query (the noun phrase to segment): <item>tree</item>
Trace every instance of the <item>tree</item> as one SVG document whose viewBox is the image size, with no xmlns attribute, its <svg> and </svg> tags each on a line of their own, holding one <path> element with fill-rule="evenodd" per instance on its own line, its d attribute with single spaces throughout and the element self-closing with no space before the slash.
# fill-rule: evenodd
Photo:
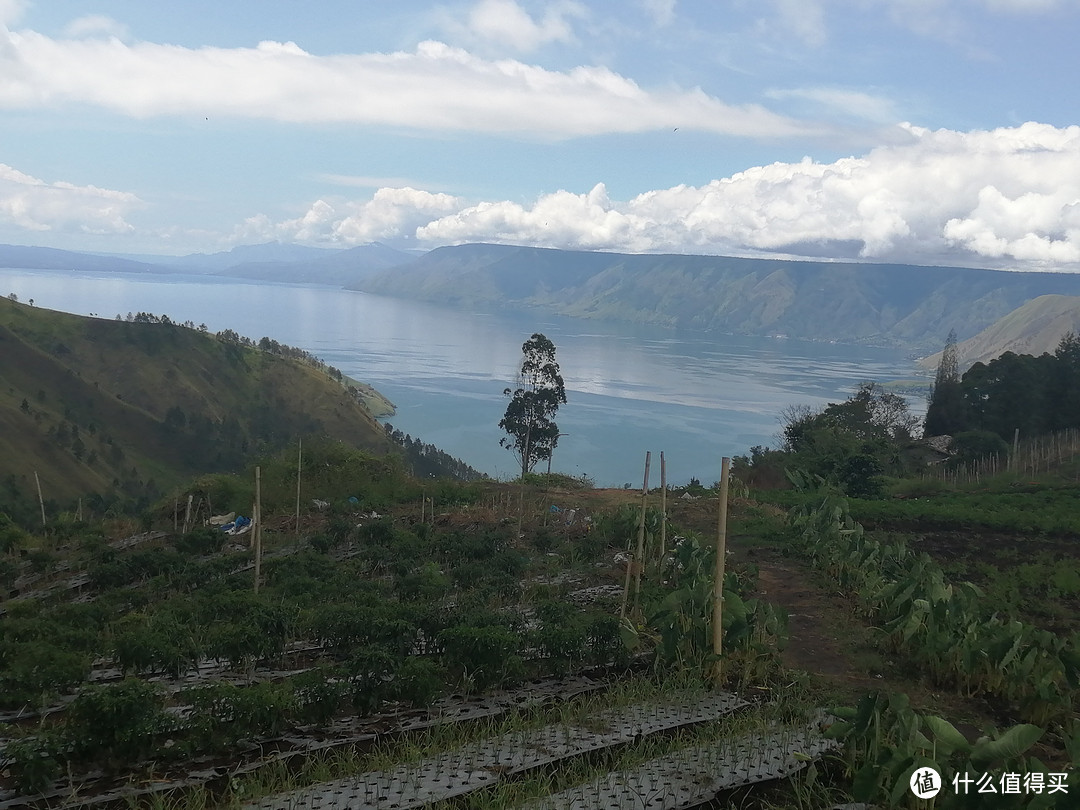
<svg viewBox="0 0 1080 810">
<path fill-rule="evenodd" d="M 951 330 L 948 336 L 941 357 L 929 399 L 924 425 L 924 436 L 944 435 L 950 435 L 966 430 L 968 425 L 968 418 L 958 365 L 958 356 L 955 330 Z"/>
<path fill-rule="evenodd" d="M 522 345 L 523 357 L 517 378 L 517 389 L 504 389 L 504 395 L 511 397 L 504 416 L 498 426 L 509 435 L 500 440 L 500 445 L 512 450 L 521 463 L 522 477 L 539 461 L 550 458 L 558 440 L 559 430 L 553 419 L 560 405 L 567 402 L 564 383 L 555 356 L 556 347 L 544 334 L 536 333 Z"/>
</svg>

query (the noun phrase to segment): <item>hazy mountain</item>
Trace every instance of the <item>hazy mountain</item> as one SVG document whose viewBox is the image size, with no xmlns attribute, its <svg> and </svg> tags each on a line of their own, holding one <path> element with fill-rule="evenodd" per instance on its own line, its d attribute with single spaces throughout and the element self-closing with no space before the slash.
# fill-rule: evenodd
<svg viewBox="0 0 1080 810">
<path fill-rule="evenodd" d="M 270 242 L 261 244 L 237 246 L 229 250 L 210 254 L 196 253 L 170 259 L 166 262 L 170 267 L 183 268 L 188 272 L 224 274 L 229 268 L 252 263 L 288 263 L 312 261 L 340 252 L 339 249 L 318 248 L 287 243 Z"/>
<path fill-rule="evenodd" d="M 136 258 L 122 258 L 117 256 L 89 254 L 50 248 L 28 246 L 0 245 L 0 268 L 60 270 L 67 271 L 75 270 L 97 272 L 154 273 L 170 272 L 168 268 L 162 265 Z"/>
<path fill-rule="evenodd" d="M 197 253 L 184 256 L 141 256 L 106 254 L 90 254 L 44 248 L 0 245 L 0 267 L 92 272 L 208 274 L 278 282 L 295 282 L 343 286 L 354 282 L 366 275 L 415 260 L 415 255 L 394 249 L 380 243 L 372 243 L 348 249 L 329 249 L 274 242 L 265 244 L 239 246 L 227 251 L 210 254 Z"/>
<path fill-rule="evenodd" d="M 1080 334 L 1080 296 L 1044 295 L 1029 301 L 1006 315 L 978 334 L 957 344 L 958 363 L 961 369 L 965 369 L 977 362 L 985 363 L 1007 352 L 1037 356 L 1054 352 L 1064 335 L 1069 332 Z M 920 364 L 928 368 L 936 368 L 941 358 L 940 351 L 921 360 Z"/>
<path fill-rule="evenodd" d="M 851 342 L 903 344 L 929 351 L 940 347 L 951 328 L 962 338 L 974 335 L 1025 302 L 1045 294 L 1080 295 L 1080 275 L 1008 272 L 963 268 L 676 255 L 630 255 L 477 244 L 436 249 L 407 264 L 368 277 L 348 286 L 369 292 L 415 298 L 463 308 L 536 307 L 558 314 L 743 334 L 772 335 Z"/>
<path fill-rule="evenodd" d="M 298 282 L 342 286 L 350 285 L 370 273 L 381 271 L 415 260 L 416 257 L 378 243 L 373 243 L 344 250 L 324 251 L 291 261 L 251 260 L 227 266 L 216 274 L 245 278 L 284 282 Z"/>
</svg>

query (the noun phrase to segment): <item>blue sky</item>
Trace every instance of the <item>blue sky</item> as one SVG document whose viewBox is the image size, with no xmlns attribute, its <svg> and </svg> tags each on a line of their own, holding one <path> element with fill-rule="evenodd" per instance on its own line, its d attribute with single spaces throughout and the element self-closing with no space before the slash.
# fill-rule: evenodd
<svg viewBox="0 0 1080 810">
<path fill-rule="evenodd" d="M 1080 57 L 1080 1 L 1071 0 L 626 0 L 619 2 L 488 0 L 377 3 L 340 0 L 199 0 L 165 5 L 132 0 L 0 0 L 0 242 L 91 250 L 182 254 L 275 240 L 341 248 L 376 240 L 405 248 L 482 241 L 618 251 L 817 256 L 1080 271 Z"/>
</svg>

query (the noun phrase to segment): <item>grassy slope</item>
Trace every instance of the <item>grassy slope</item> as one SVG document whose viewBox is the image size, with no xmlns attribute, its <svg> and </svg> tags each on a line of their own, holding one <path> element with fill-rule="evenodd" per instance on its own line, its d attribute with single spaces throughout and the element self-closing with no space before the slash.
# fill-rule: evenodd
<svg viewBox="0 0 1080 810">
<path fill-rule="evenodd" d="M 1080 331 L 1080 296 L 1044 295 L 1029 301 L 1006 315 L 978 334 L 958 344 L 957 349 L 961 368 L 967 368 L 977 362 L 986 363 L 1008 351 L 1036 356 L 1046 353 L 1053 353 L 1066 333 Z M 936 368 L 941 358 L 940 351 L 920 361 L 925 368 Z"/>
<path fill-rule="evenodd" d="M 4 299 L 0 301 L 0 477 L 14 476 L 24 489 L 37 469 L 49 497 L 62 498 L 153 478 L 160 487 L 197 472 L 238 467 L 255 451 L 279 447 L 306 433 L 326 433 L 353 446 L 383 452 L 388 448 L 381 428 L 361 402 L 319 368 L 220 341 L 215 337 L 177 326 L 93 319 L 33 308 Z M 75 434 L 84 448 L 78 454 Z"/>
</svg>

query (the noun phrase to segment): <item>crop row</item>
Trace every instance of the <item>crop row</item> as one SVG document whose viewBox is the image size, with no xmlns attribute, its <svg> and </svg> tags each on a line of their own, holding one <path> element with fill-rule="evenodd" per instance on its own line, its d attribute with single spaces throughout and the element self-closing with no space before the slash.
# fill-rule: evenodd
<svg viewBox="0 0 1080 810">
<path fill-rule="evenodd" d="M 1001 615 L 988 606 L 980 589 L 971 583 L 948 583 L 941 568 L 925 553 L 914 554 L 902 541 L 883 544 L 866 536 L 862 525 L 853 520 L 843 499 L 829 497 L 816 507 L 802 507 L 791 514 L 798 548 L 836 583 L 857 595 L 867 616 L 880 627 L 888 646 L 919 662 L 937 684 L 960 688 L 969 695 L 983 694 L 1016 705 L 1022 717 L 1039 725 L 1073 717 L 1080 683 L 1080 636 L 1062 637 Z"/>
</svg>

